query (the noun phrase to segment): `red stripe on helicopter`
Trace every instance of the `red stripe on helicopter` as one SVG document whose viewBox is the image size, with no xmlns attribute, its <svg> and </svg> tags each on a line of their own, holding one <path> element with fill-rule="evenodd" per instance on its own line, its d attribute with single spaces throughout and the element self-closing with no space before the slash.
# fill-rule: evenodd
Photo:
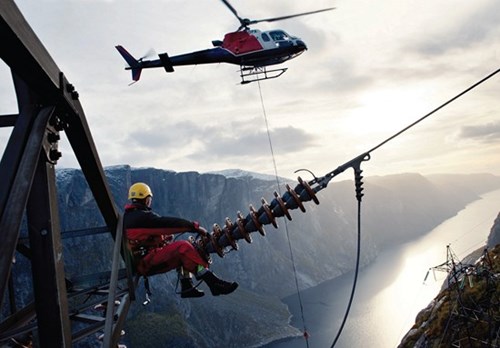
<svg viewBox="0 0 500 348">
<path fill-rule="evenodd" d="M 229 33 L 225 35 L 222 47 L 230 51 L 235 54 L 241 54 L 259 50 L 263 50 L 262 46 L 254 35 L 252 35 L 245 31 L 240 32 L 235 32 Z"/>
</svg>

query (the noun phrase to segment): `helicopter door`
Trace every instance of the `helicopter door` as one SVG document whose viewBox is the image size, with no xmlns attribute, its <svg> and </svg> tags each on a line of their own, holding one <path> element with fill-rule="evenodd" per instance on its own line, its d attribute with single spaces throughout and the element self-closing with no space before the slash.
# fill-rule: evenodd
<svg viewBox="0 0 500 348">
<path fill-rule="evenodd" d="M 276 48 L 276 44 L 270 37 L 268 32 L 264 32 L 260 34 L 259 40 L 261 43 L 264 49 L 269 49 Z"/>
</svg>

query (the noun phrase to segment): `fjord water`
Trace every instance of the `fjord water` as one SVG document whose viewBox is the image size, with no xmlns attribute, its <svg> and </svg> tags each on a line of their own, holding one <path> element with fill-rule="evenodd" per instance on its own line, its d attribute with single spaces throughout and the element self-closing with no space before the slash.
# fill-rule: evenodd
<svg viewBox="0 0 500 348">
<path fill-rule="evenodd" d="M 473 202 L 455 216 L 447 220 L 421 238 L 382 252 L 374 263 L 360 271 L 353 303 L 345 327 L 335 347 L 360 347 L 383 348 L 397 347 L 403 337 L 413 325 L 415 317 L 439 292 L 445 278 L 445 272 L 431 272 L 424 283 L 424 279 L 429 269 L 446 261 L 448 244 L 459 260 L 473 251 L 484 246 L 495 218 L 500 210 L 500 189 L 483 195 L 481 199 Z M 353 274 L 347 274 L 342 277 L 326 282 L 305 291 L 301 292 L 306 327 L 310 336 L 308 344 L 310 348 L 330 347 L 337 333 L 346 310 L 353 281 Z M 285 299 L 293 315 L 292 324 L 301 329 L 303 328 L 297 296 L 293 295 Z M 292 348 L 307 347 L 303 337 L 284 341 L 271 343 L 265 348 Z"/>
</svg>

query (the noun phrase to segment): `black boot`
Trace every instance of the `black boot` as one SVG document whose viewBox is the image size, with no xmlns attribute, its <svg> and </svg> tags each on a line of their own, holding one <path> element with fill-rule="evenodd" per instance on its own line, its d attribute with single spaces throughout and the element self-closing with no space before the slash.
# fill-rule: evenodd
<svg viewBox="0 0 500 348">
<path fill-rule="evenodd" d="M 191 278 L 181 278 L 181 298 L 195 298 L 204 296 L 204 292 L 194 287 Z"/>
<path fill-rule="evenodd" d="M 232 293 L 238 287 L 238 283 L 234 282 L 228 282 L 218 278 L 215 274 L 208 270 L 206 270 L 199 278 L 206 282 L 210 289 L 213 296 L 224 295 Z"/>
</svg>

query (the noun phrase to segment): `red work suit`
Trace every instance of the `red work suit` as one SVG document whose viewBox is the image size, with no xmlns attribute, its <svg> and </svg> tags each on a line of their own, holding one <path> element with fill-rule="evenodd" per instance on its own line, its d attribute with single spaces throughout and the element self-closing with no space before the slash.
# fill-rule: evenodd
<svg viewBox="0 0 500 348">
<path fill-rule="evenodd" d="M 184 240 L 174 241 L 172 235 L 185 232 L 196 232 L 197 228 L 194 222 L 179 218 L 161 216 L 152 211 L 152 209 L 141 203 L 133 203 L 125 206 L 124 221 L 124 227 L 127 239 L 129 249 L 133 254 L 137 272 L 142 275 L 149 275 L 167 272 L 181 266 L 189 272 L 196 273 L 196 269 L 199 264 L 208 269 L 208 263 L 199 254 L 193 245 L 189 242 Z"/>
</svg>

